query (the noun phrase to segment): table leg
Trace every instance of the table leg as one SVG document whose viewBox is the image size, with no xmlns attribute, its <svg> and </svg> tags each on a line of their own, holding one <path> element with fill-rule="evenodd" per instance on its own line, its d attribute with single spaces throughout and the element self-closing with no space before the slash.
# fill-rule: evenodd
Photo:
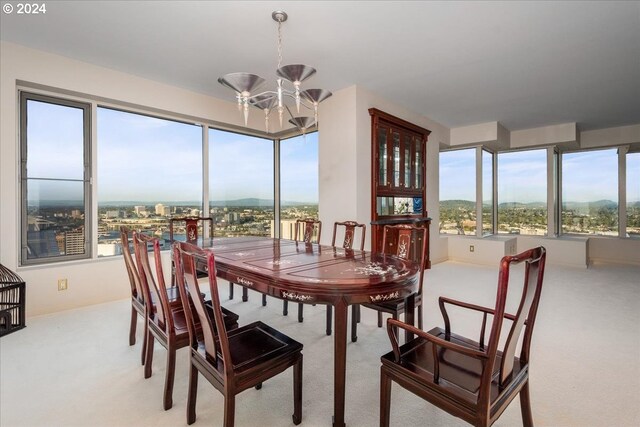
<svg viewBox="0 0 640 427">
<path fill-rule="evenodd" d="M 415 324 L 415 293 L 408 296 L 405 300 L 405 323 L 406 323 L 412 326 Z M 405 343 L 408 342 L 414 338 L 413 334 L 405 330 Z"/>
<path fill-rule="evenodd" d="M 340 301 L 334 307 L 335 311 L 334 326 L 334 407 L 333 427 L 344 427 L 345 399 L 346 360 L 347 328 L 347 320 L 348 306 L 344 301 Z"/>
</svg>

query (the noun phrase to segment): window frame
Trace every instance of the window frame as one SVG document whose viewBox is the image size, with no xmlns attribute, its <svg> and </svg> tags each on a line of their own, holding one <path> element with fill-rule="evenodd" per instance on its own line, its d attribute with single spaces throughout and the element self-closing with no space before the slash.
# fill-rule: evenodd
<svg viewBox="0 0 640 427">
<path fill-rule="evenodd" d="M 20 165 L 19 169 L 20 203 L 20 253 L 19 260 L 21 266 L 51 264 L 75 260 L 93 259 L 93 243 L 92 186 L 92 130 L 93 116 L 91 103 L 55 96 L 36 93 L 26 90 L 19 90 L 19 109 L 20 113 L 19 138 Z M 84 221 L 84 254 L 64 255 L 50 257 L 28 258 L 28 194 L 27 190 L 29 178 L 27 171 L 27 148 L 28 144 L 27 125 L 28 121 L 27 112 L 27 101 L 36 101 L 66 107 L 77 108 L 83 110 L 83 173 Z M 77 179 L 67 179 L 45 178 L 50 181 L 81 182 Z"/>
</svg>

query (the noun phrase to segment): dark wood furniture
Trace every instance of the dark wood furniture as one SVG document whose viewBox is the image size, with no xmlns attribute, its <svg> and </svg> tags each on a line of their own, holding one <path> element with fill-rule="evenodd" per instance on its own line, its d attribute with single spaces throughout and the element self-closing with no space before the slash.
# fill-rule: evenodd
<svg viewBox="0 0 640 427">
<path fill-rule="evenodd" d="M 358 223 L 354 221 L 346 221 L 344 222 L 335 222 L 334 224 L 332 241 L 331 246 L 336 247 L 336 243 L 337 233 L 339 226 L 343 231 L 343 241 L 341 247 L 345 249 L 353 249 L 353 244 L 355 239 L 356 233 L 356 229 L 359 228 L 360 230 L 360 251 L 364 250 L 365 239 L 366 233 L 366 225 Z"/>
<path fill-rule="evenodd" d="M 224 395 L 224 427 L 233 427 L 235 412 L 235 395 L 251 387 L 261 388 L 262 383 L 293 366 L 293 386 L 294 404 L 293 423 L 297 425 L 302 421 L 302 368 L 303 360 L 301 344 L 261 322 L 255 322 L 228 332 L 222 314 L 217 284 L 214 253 L 210 251 L 206 252 L 196 246 L 186 243 L 176 243 L 173 247 L 173 258 L 178 271 L 177 280 L 182 299 L 187 320 L 190 344 L 190 367 L 187 409 L 187 424 L 195 423 L 198 379 L 199 372 Z M 199 287 L 195 259 L 196 257 L 207 264 L 213 316 L 208 315 Z M 198 324 L 202 330 L 202 334 L 198 334 Z"/>
<path fill-rule="evenodd" d="M 430 221 L 427 214 L 426 203 L 426 144 L 431 131 L 374 108 L 370 108 L 369 112 L 371 120 L 372 156 L 371 204 L 372 251 L 382 252 L 382 233 L 384 225 L 413 222 L 428 229 Z M 429 268 L 428 250 L 425 266 Z"/>
<path fill-rule="evenodd" d="M 137 263 L 139 267 L 141 283 L 145 301 L 151 301 L 150 305 L 145 303 L 146 333 L 146 351 L 144 359 L 144 377 L 149 378 L 152 374 L 152 368 L 154 341 L 157 340 L 167 351 L 167 358 L 163 404 L 165 410 L 172 408 L 172 395 L 175 371 L 176 350 L 189 345 L 189 337 L 183 305 L 176 287 L 167 289 L 164 279 L 159 239 L 134 232 L 133 237 L 134 247 Z M 232 329 L 237 327 L 238 316 L 234 313 L 224 309 L 224 320 L 228 329 Z M 155 271 L 155 278 L 150 262 L 148 252 L 149 245 L 153 248 Z M 171 296 L 176 293 L 176 298 Z"/>
<path fill-rule="evenodd" d="M 347 314 L 349 305 L 393 299 L 406 298 L 406 310 L 405 320 L 413 325 L 414 294 L 418 289 L 418 273 L 421 267 L 416 263 L 393 256 L 362 251 L 352 251 L 314 244 L 304 244 L 290 240 L 259 237 L 239 237 L 235 238 L 218 238 L 202 243 L 215 252 L 217 273 L 219 277 L 271 296 L 291 301 L 313 304 L 329 304 L 334 306 L 334 427 L 344 427 L 347 333 Z M 207 266 L 201 263 L 196 267 L 203 271 Z"/>
<path fill-rule="evenodd" d="M 423 227 L 417 227 L 412 225 L 402 224 L 400 225 L 385 225 L 383 235 L 383 245 L 384 253 L 396 255 L 400 258 L 414 261 L 424 267 L 426 253 L 427 241 L 426 229 Z M 382 327 L 382 312 L 392 314 L 393 319 L 398 319 L 400 314 L 405 312 L 405 303 L 404 299 L 390 299 L 385 301 L 364 303 L 363 306 L 377 311 L 378 321 L 378 327 Z M 421 267 L 419 277 L 419 286 L 416 294 L 414 303 L 418 314 L 418 327 L 422 328 L 423 319 L 422 310 L 422 300 L 424 271 Z M 351 338 L 352 342 L 357 342 L 357 321 L 352 321 Z M 352 318 L 358 319 L 360 315 L 359 310 L 359 305 L 352 305 Z"/>
<path fill-rule="evenodd" d="M 174 234 L 178 229 L 182 230 L 184 228 L 185 239 L 183 240 L 192 243 L 196 243 L 199 237 L 205 237 L 213 238 L 214 232 L 214 223 L 212 217 L 173 217 L 169 219 L 169 225 L 170 241 L 174 242 Z"/>
<path fill-rule="evenodd" d="M 319 244 L 321 235 L 322 225 L 321 221 L 314 218 L 306 218 L 304 219 L 297 219 L 294 232 L 294 241 L 298 242 L 302 242 L 306 244 L 317 243 Z M 298 303 L 298 321 L 303 323 L 303 303 Z M 283 315 L 288 315 L 288 300 L 283 300 Z M 263 306 L 265 300 L 266 296 L 263 296 Z"/>
<path fill-rule="evenodd" d="M 137 267 L 134 262 L 129 244 L 129 237 L 131 230 L 124 226 L 120 226 L 120 235 L 123 257 L 129 280 L 131 292 L 131 315 L 129 337 L 129 345 L 134 346 L 136 341 L 137 317 L 139 314 L 144 321 L 144 328 L 143 341 L 141 355 L 141 363 L 144 364 L 146 351 L 146 343 L 147 327 L 144 294 L 140 280 L 140 276 Z"/>
<path fill-rule="evenodd" d="M 129 244 L 131 230 L 125 226 L 120 226 L 120 233 L 123 257 L 129 279 L 131 290 L 131 300 L 132 306 L 130 326 L 129 341 L 130 345 L 135 345 L 135 337 L 137 326 L 137 314 L 143 318 L 144 322 L 143 342 L 141 354 L 141 362 L 144 366 L 146 354 L 148 327 L 146 312 L 146 295 L 139 269 L 135 262 L 131 253 L 131 248 Z M 177 289 L 170 287 L 167 291 L 168 300 L 170 305 L 179 307 L 178 294 Z"/>
<path fill-rule="evenodd" d="M 160 251 L 159 240 L 134 231 L 133 240 L 137 263 L 141 272 L 141 282 L 146 301 L 151 301 L 146 307 L 147 332 L 144 377 L 149 378 L 152 374 L 152 368 L 154 339 L 158 340 L 167 350 L 167 358 L 163 404 L 165 411 L 172 407 L 172 395 L 175 372 L 175 362 L 177 349 L 184 347 L 188 344 L 189 338 L 181 302 L 172 305 L 169 300 L 164 280 Z M 153 273 L 148 254 L 148 244 L 153 248 L 157 282 Z"/>
<path fill-rule="evenodd" d="M 538 247 L 513 256 L 506 256 L 501 260 L 495 307 L 489 308 L 441 297 L 439 303 L 444 321 L 444 330 L 438 327 L 427 332 L 393 319 L 388 319 L 387 327 L 393 351 L 381 357 L 380 427 L 389 427 L 391 387 L 393 381 L 445 411 L 475 426 L 489 426 L 493 424 L 519 392 L 523 426 L 533 426 L 529 392 L 529 361 L 532 337 L 543 281 L 546 253 L 544 247 Z M 478 341 L 453 333 L 448 313 L 445 308 L 446 304 L 478 312 L 482 319 Z M 511 267 L 524 262 L 524 281 L 522 289 L 509 289 L 509 278 Z M 521 296 L 514 315 L 505 311 L 508 290 Z M 396 335 L 396 327 L 418 335 L 415 339 L 399 347 Z M 488 316 L 492 317 L 488 341 L 484 342 Z M 516 356 L 516 348 L 523 332 L 520 353 Z M 501 333 L 504 337 L 502 347 L 500 343 Z"/>
<path fill-rule="evenodd" d="M 185 236 L 184 241 L 196 244 L 199 238 L 207 238 L 213 238 L 214 234 L 214 223 L 212 217 L 173 217 L 169 219 L 169 236 L 170 242 L 175 242 L 174 234 L 177 234 L 176 231 L 184 231 Z M 171 265 L 171 286 L 175 287 L 175 268 L 172 260 Z M 230 299 L 233 299 L 233 284 L 230 282 Z"/>
<path fill-rule="evenodd" d="M 335 222 L 334 225 L 331 247 L 336 247 L 336 240 L 339 227 L 342 231 L 343 239 L 341 247 L 344 249 L 350 250 L 353 248 L 353 244 L 356 237 L 356 229 L 360 229 L 360 251 L 363 251 L 366 237 L 366 225 L 358 223 L 354 221 L 347 221 L 343 222 Z M 332 306 L 328 304 L 326 315 L 326 335 L 331 335 L 332 331 Z M 359 321 L 359 310 L 357 309 L 358 318 L 354 321 Z M 357 305 L 353 307 L 358 307 Z"/>
</svg>

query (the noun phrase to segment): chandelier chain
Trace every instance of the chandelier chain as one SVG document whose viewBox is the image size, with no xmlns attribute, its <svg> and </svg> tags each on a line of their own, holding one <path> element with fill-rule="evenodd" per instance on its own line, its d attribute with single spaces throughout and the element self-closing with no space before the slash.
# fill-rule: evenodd
<svg viewBox="0 0 640 427">
<path fill-rule="evenodd" d="M 277 66 L 278 70 L 281 66 L 282 60 L 282 45 L 281 26 L 282 22 L 279 18 L 278 23 L 278 37 L 277 42 L 278 58 L 278 62 Z"/>
</svg>

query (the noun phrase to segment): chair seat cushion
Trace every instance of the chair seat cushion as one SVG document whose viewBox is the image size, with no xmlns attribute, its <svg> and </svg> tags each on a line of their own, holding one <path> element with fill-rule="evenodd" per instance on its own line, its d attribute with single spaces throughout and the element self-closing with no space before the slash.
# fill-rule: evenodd
<svg viewBox="0 0 640 427">
<path fill-rule="evenodd" d="M 472 405 L 476 405 L 482 372 L 482 361 L 449 349 L 438 348 L 437 355 L 439 361 L 440 379 L 438 384 L 433 382 L 434 359 L 433 354 L 433 344 L 422 337 L 418 337 L 400 347 L 401 358 L 399 362 L 395 362 L 394 353 L 390 352 L 382 356 L 381 360 L 384 366 L 390 370 L 405 377 L 416 379 L 431 389 L 439 389 L 445 394 L 449 394 L 467 401 Z M 498 386 L 499 370 L 502 358 L 502 353 L 498 352 L 492 372 L 491 399 L 492 403 L 500 394 L 500 387 Z M 449 341 L 462 346 L 482 351 L 478 343 L 461 336 L 452 333 Z M 436 327 L 427 333 L 445 340 L 445 333 L 443 329 Z M 515 358 L 512 378 L 518 377 L 521 371 L 521 366 L 518 358 Z"/>
</svg>

